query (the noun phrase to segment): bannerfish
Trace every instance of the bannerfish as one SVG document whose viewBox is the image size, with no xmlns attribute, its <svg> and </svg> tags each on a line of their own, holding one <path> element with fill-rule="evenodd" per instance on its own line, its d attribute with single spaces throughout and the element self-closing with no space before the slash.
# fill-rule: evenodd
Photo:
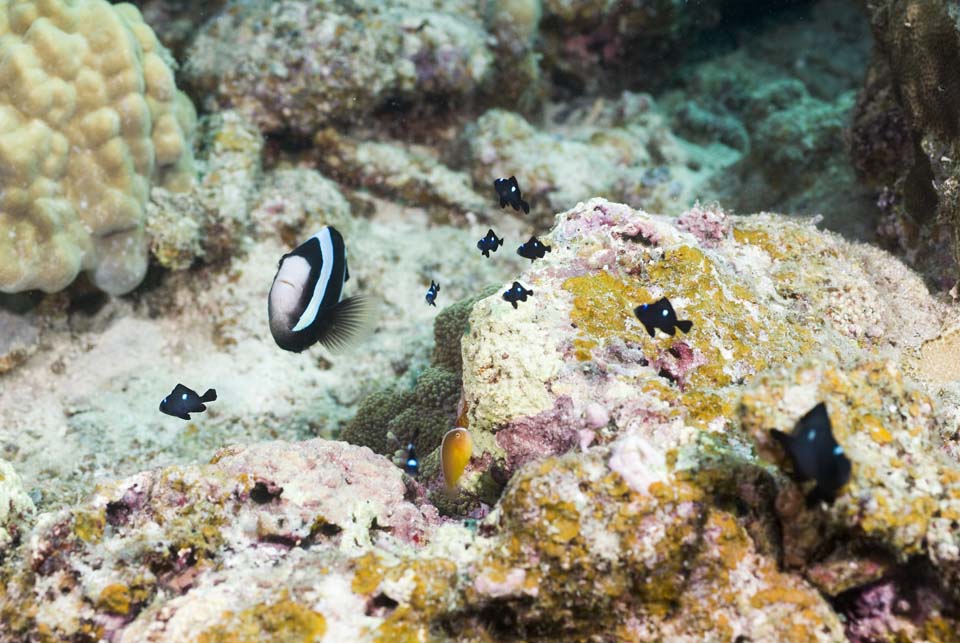
<svg viewBox="0 0 960 643">
<path fill-rule="evenodd" d="M 287 351 L 300 352 L 318 342 L 333 350 L 343 348 L 361 337 L 372 324 L 372 316 L 368 300 L 359 294 L 343 299 L 344 285 L 349 279 L 346 251 L 343 238 L 335 228 L 326 225 L 295 249 L 281 258 L 268 298 L 268 313 L 270 330 L 278 346 Z"/>
<path fill-rule="evenodd" d="M 441 446 L 441 466 L 445 483 L 448 489 L 455 488 L 471 458 L 473 445 L 471 435 L 467 429 L 459 427 L 449 431 L 444 435 Z"/>
<path fill-rule="evenodd" d="M 797 423 L 792 433 L 788 434 L 773 428 L 771 433 L 783 447 L 792 462 L 794 470 L 801 480 L 816 480 L 816 485 L 807 497 L 807 506 L 813 506 L 822 500 L 832 503 L 836 497 L 837 491 L 848 482 L 851 472 L 851 462 L 833 436 L 831 424 L 825 403 L 821 402 L 803 416 Z"/>
<path fill-rule="evenodd" d="M 634 313 L 651 337 L 655 337 L 655 329 L 659 329 L 671 336 L 675 336 L 675 329 L 679 328 L 684 334 L 689 333 L 692 327 L 692 321 L 686 320 L 679 320 L 668 298 L 664 297 L 651 304 L 642 304 L 634 309 Z"/>
<path fill-rule="evenodd" d="M 419 472 L 419 460 L 413 443 L 408 443 L 406 450 L 406 456 L 404 462 L 404 471 L 409 475 L 415 477 Z"/>
<path fill-rule="evenodd" d="M 517 301 L 526 301 L 528 296 L 532 296 L 534 294 L 533 290 L 528 290 L 515 280 L 511 287 L 502 294 L 503 299 L 511 304 L 515 310 L 518 306 Z"/>
<path fill-rule="evenodd" d="M 215 389 L 208 389 L 201 397 L 192 389 L 178 383 L 171 393 L 160 402 L 159 409 L 162 413 L 185 420 L 191 420 L 189 414 L 202 412 L 206 410 L 205 403 L 214 401 L 218 398 Z"/>
<path fill-rule="evenodd" d="M 503 239 L 498 237 L 492 229 L 489 229 L 486 235 L 477 242 L 477 247 L 482 253 L 484 257 L 490 257 L 489 252 L 496 252 L 499 247 L 503 245 Z"/>
<path fill-rule="evenodd" d="M 440 289 L 440 285 L 431 280 L 431 285 L 426 294 L 425 298 L 427 303 L 432 306 L 436 307 L 435 301 L 438 293 Z"/>
<path fill-rule="evenodd" d="M 538 240 L 535 236 L 532 236 L 527 242 L 520 245 L 517 250 L 517 254 L 532 261 L 536 259 L 544 258 L 545 254 L 552 251 L 551 247 L 544 244 Z"/>
<path fill-rule="evenodd" d="M 522 194 L 515 176 L 511 176 L 509 179 L 499 178 L 494 180 L 494 186 L 499 198 L 500 207 L 503 208 L 509 204 L 516 210 L 522 209 L 525 213 L 529 213 L 529 204 L 522 199 Z"/>
</svg>

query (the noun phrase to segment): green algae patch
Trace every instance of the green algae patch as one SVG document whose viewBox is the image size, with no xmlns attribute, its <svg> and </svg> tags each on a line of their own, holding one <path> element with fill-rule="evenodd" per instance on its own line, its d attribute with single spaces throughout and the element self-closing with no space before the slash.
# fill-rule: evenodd
<svg viewBox="0 0 960 643">
<path fill-rule="evenodd" d="M 269 641 L 279 643 L 303 643 L 320 640 L 326 632 L 326 620 L 322 614 L 293 601 L 285 595 L 275 603 L 257 605 L 238 613 L 227 611 L 221 617 L 222 623 L 211 628 L 201 634 L 197 639 L 197 643 L 258 643 L 262 641 Z"/>
</svg>

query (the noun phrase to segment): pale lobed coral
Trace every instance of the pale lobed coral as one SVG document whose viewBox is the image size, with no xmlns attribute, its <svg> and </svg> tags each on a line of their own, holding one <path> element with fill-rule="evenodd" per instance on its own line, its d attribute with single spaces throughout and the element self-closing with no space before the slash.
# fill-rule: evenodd
<svg viewBox="0 0 960 643">
<path fill-rule="evenodd" d="M 161 185 L 177 191 L 187 189 L 193 180 L 191 140 L 195 117 L 192 104 L 175 86 L 171 59 L 132 5 L 111 5 L 103 0 L 86 0 L 77 2 L 0 2 L 0 43 L 5 53 L 0 69 L 0 161 L 5 169 L 0 184 L 0 290 L 10 293 L 34 288 L 54 292 L 65 287 L 84 269 L 98 288 L 113 294 L 127 293 L 139 284 L 146 272 L 148 253 L 144 230 L 145 207 L 151 185 Z"/>
</svg>

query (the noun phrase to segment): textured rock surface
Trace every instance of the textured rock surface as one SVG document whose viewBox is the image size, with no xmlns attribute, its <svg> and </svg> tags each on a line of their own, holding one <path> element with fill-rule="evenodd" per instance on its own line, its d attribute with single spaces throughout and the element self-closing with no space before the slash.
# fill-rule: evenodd
<svg viewBox="0 0 960 643">
<path fill-rule="evenodd" d="M 192 136 L 195 117 L 192 104 L 174 85 L 171 59 L 133 5 L 112 5 L 102 0 L 85 0 L 77 2 L 0 2 L 0 35 L 5 53 L 0 78 L 4 98 L 0 107 L 0 161 L 5 169 L 0 190 L 0 291 L 12 293 L 35 288 L 50 292 L 65 288 L 83 270 L 97 287 L 114 295 L 135 289 L 146 273 L 148 252 L 144 231 L 145 207 L 152 184 L 182 192 L 193 182 Z"/>
<path fill-rule="evenodd" d="M 20 477 L 9 463 L 4 460 L 0 460 L 0 561 L 4 558 L 11 544 L 18 544 L 29 519 L 34 515 L 34 505 L 31 499 L 27 494 Z"/>
<path fill-rule="evenodd" d="M 252 119 L 265 132 L 309 135 L 328 124 L 356 123 L 392 98 L 417 102 L 428 96 L 455 99 L 470 96 L 493 72 L 493 56 L 487 45 L 485 30 L 472 2 L 438 3 L 399 0 L 387 4 L 366 0 L 348 4 L 327 0 L 316 2 L 285 0 L 278 2 L 228 2 L 217 19 L 208 23 L 191 45 L 183 72 L 187 81 L 208 96 L 205 105 L 214 109 L 233 107 Z"/>
<path fill-rule="evenodd" d="M 955 3 L 944 0 L 887 0 L 880 2 L 864 3 L 872 24 L 876 45 L 868 76 L 859 96 L 851 143 L 860 178 L 876 191 L 885 216 L 882 232 L 892 243 L 901 248 L 938 287 L 948 289 L 957 281 L 957 259 L 960 255 L 960 176 L 955 159 L 960 151 L 960 80 L 954 71 L 960 66 L 960 17 Z"/>
</svg>

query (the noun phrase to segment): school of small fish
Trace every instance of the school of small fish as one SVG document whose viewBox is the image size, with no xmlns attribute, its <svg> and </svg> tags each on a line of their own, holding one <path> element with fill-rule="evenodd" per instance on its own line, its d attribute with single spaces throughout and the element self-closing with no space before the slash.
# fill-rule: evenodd
<svg viewBox="0 0 960 643">
<path fill-rule="evenodd" d="M 267 308 L 270 331 L 277 345 L 283 350 L 299 353 L 318 343 L 333 351 L 341 350 L 361 340 L 374 324 L 372 309 L 364 295 L 342 296 L 349 277 L 346 246 L 341 234 L 332 226 L 325 226 L 295 249 L 281 257 L 268 297 Z M 770 433 L 782 447 L 792 464 L 795 476 L 800 482 L 815 481 L 815 485 L 806 498 L 809 506 L 832 501 L 850 478 L 851 463 L 834 437 L 826 405 L 821 402 L 798 421 L 791 434 L 772 428 Z M 472 457 L 473 441 L 468 429 L 457 426 L 444 435 L 440 450 L 441 469 L 446 489 L 455 490 Z M 669 299 L 663 296 L 655 302 L 641 304 L 632 311 L 652 339 L 658 329 L 672 337 L 678 328 L 686 335 L 693 329 L 692 321 L 679 319 Z M 216 391 L 210 388 L 203 396 L 179 383 L 162 401 L 159 411 L 189 421 L 190 414 L 205 412 L 207 403 L 217 399 Z M 530 209 L 515 176 L 495 179 L 494 186 L 501 209 L 509 206 L 528 215 Z M 412 441 L 397 451 L 397 463 L 410 477 L 418 477 L 421 463 Z M 543 258 L 553 249 L 532 236 L 518 247 L 517 254 L 532 261 Z M 515 280 L 501 297 L 515 309 L 534 295 L 534 291 Z M 486 259 L 505 243 L 492 228 L 475 244 Z M 424 300 L 435 308 L 441 286 L 432 278 Z"/>
</svg>

